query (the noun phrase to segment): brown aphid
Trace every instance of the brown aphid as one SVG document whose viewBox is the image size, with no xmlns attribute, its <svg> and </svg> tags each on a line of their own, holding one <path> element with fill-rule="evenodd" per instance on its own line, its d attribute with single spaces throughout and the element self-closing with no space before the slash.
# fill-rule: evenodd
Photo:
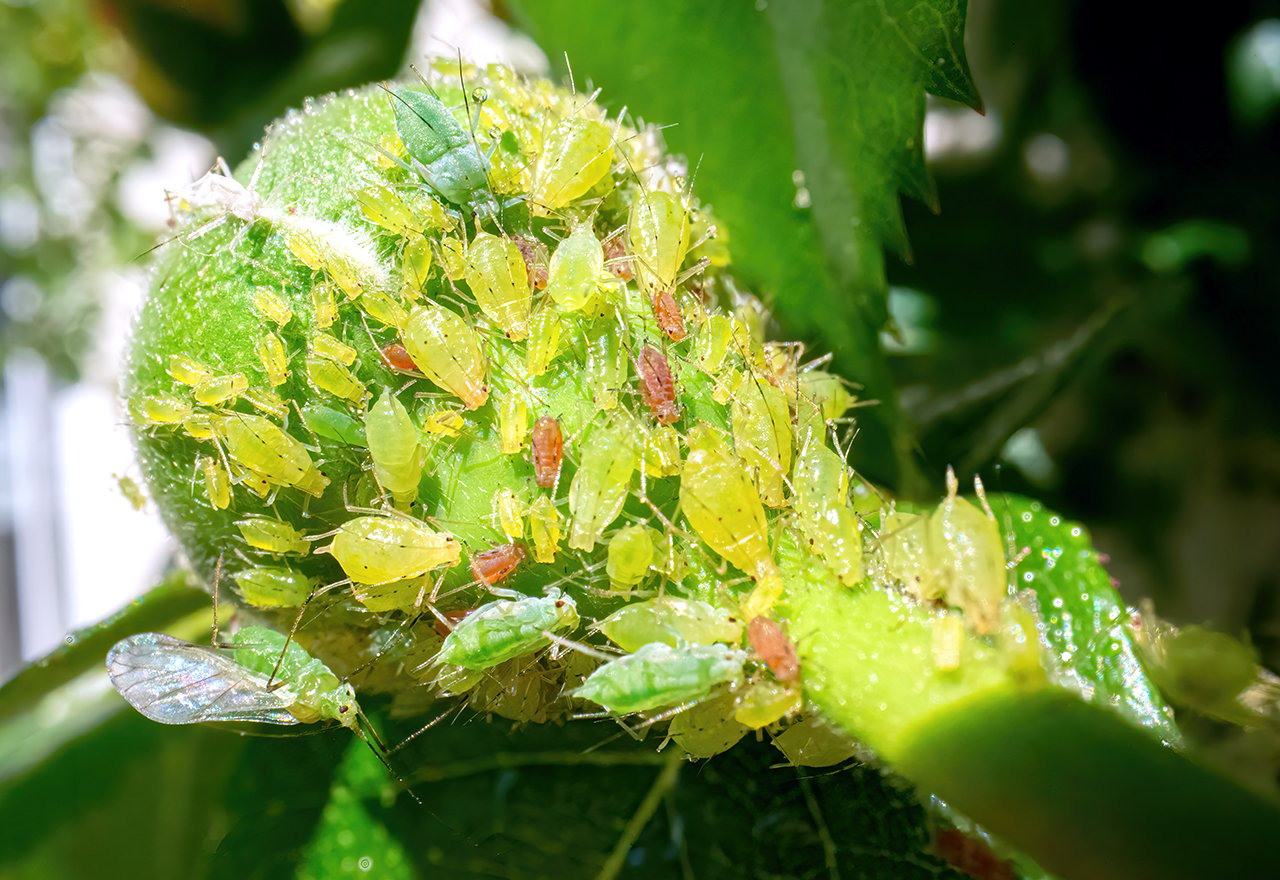
<svg viewBox="0 0 1280 880">
<path fill-rule="evenodd" d="M 405 347 L 398 342 L 385 345 L 379 351 L 382 360 L 389 367 L 396 370 L 414 372 L 418 372 L 418 368 Z"/>
<path fill-rule="evenodd" d="M 672 293 L 667 289 L 654 294 L 652 300 L 652 306 L 656 321 L 668 338 L 675 342 L 679 342 L 686 338 L 688 334 L 684 319 Z"/>
<path fill-rule="evenodd" d="M 619 234 L 606 239 L 603 243 L 605 264 L 614 276 L 625 282 L 632 280 L 634 276 L 634 271 L 630 260 L 627 254 L 623 235 Z"/>
<path fill-rule="evenodd" d="M 513 572 L 526 557 L 526 551 L 522 544 L 510 543 L 496 546 L 473 556 L 471 566 L 472 575 L 482 584 L 493 585 L 503 580 Z"/>
<path fill-rule="evenodd" d="M 518 248 L 524 260 L 531 285 L 536 290 L 544 290 L 549 280 L 549 265 L 546 245 L 537 240 L 521 236 L 512 236 L 511 240 Z"/>
<path fill-rule="evenodd" d="M 776 621 L 763 616 L 755 616 L 748 625 L 748 637 L 751 647 L 779 681 L 789 684 L 797 682 L 800 676 L 800 665 L 795 648 Z"/>
<path fill-rule="evenodd" d="M 966 834 L 956 829 L 939 829 L 935 831 L 933 843 L 935 853 L 954 869 L 978 880 L 1015 880 L 1018 874 L 1007 860 L 1000 858 L 983 840 Z"/>
<path fill-rule="evenodd" d="M 641 397 L 652 415 L 660 424 L 667 425 L 673 424 L 680 419 L 680 409 L 676 399 L 675 385 L 667 358 L 660 350 L 646 344 L 642 349 L 638 358 L 637 367 Z"/>
<path fill-rule="evenodd" d="M 555 485 L 560 473 L 563 461 L 563 434 L 558 420 L 550 416 L 544 416 L 534 424 L 531 434 L 532 460 L 536 484 L 542 488 L 550 488 Z"/>
</svg>

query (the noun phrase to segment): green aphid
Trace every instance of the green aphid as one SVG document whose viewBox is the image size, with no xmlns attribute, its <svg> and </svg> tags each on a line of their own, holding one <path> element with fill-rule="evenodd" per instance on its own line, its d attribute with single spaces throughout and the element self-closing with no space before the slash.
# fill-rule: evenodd
<svg viewBox="0 0 1280 880">
<path fill-rule="evenodd" d="M 450 203 L 482 213 L 494 213 L 497 209 L 488 181 L 489 164 L 480 154 L 472 137 L 434 94 L 401 87 L 392 89 L 396 129 L 416 169 L 431 188 Z"/>
<path fill-rule="evenodd" d="M 319 437 L 346 445 L 366 447 L 368 444 L 364 425 L 345 411 L 317 403 L 310 403 L 301 407 L 301 413 L 304 424 Z"/>
<path fill-rule="evenodd" d="M 717 685 L 735 682 L 742 678 L 745 653 L 721 644 L 687 646 L 679 649 L 658 641 L 643 646 L 635 652 L 606 663 L 592 673 L 573 695 L 593 702 L 616 714 L 627 714 L 676 705 L 700 699 L 708 695 Z"/>
<path fill-rule="evenodd" d="M 464 617 L 446 638 L 437 657 L 437 662 L 477 670 L 485 669 L 503 662 L 547 647 L 552 642 L 544 633 L 570 631 L 579 624 L 579 616 L 573 599 L 554 589 L 544 597 L 527 597 L 515 600 L 500 600 L 481 606 Z"/>
<path fill-rule="evenodd" d="M 300 531 L 288 523 L 267 516 L 252 516 L 245 519 L 236 521 L 235 525 L 248 544 L 253 548 L 276 554 L 283 554 L 287 553 L 304 555 L 310 553 L 310 543 Z"/>
<path fill-rule="evenodd" d="M 258 608 L 299 607 L 313 591 L 316 581 L 286 567 L 264 567 L 251 568 L 231 575 L 248 605 Z"/>
<path fill-rule="evenodd" d="M 725 610 L 699 600 L 691 600 L 667 596 L 629 604 L 615 612 L 601 622 L 599 628 L 609 638 L 625 650 L 636 651 L 648 643 L 660 642 L 673 647 L 721 642 L 737 643 L 742 635 L 742 622 L 733 617 Z"/>
</svg>

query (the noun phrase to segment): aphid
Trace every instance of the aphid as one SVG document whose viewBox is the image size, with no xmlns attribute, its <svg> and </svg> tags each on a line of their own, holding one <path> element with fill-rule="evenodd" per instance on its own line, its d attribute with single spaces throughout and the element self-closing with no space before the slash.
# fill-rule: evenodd
<svg viewBox="0 0 1280 880">
<path fill-rule="evenodd" d="M 935 669 L 942 672 L 954 671 L 960 667 L 965 638 L 964 620 L 962 616 L 949 613 L 934 622 L 932 629 L 931 655 Z"/>
<path fill-rule="evenodd" d="M 1046 671 L 1044 666 L 1040 633 L 1040 621 L 1035 611 L 1020 602 L 1012 602 L 1002 605 L 1002 617 L 999 635 L 999 646 L 1011 677 L 1018 685 L 1029 688 L 1042 685 L 1046 679 Z"/>
<path fill-rule="evenodd" d="M 245 391 L 248 387 L 248 379 L 243 373 L 238 372 L 226 375 L 210 377 L 193 388 L 193 396 L 198 403 L 207 406 L 217 406 L 233 400 Z"/>
<path fill-rule="evenodd" d="M 628 224 L 628 242 L 635 261 L 635 272 L 642 285 L 650 295 L 673 288 L 690 243 L 690 227 L 688 213 L 678 197 L 664 191 L 651 191 L 639 195 L 632 204 Z"/>
<path fill-rule="evenodd" d="M 415 612 L 420 610 L 434 586 L 434 580 L 428 576 L 419 576 L 381 584 L 368 584 L 353 582 L 351 586 L 352 596 L 370 612 L 381 613 L 394 611 Z"/>
<path fill-rule="evenodd" d="M 536 290 L 543 290 L 548 286 L 549 274 L 546 245 L 535 239 L 522 236 L 512 236 L 511 241 L 518 247 L 525 262 L 526 268 L 532 287 Z"/>
<path fill-rule="evenodd" d="M 447 201 L 483 214 L 496 212 L 497 208 L 488 183 L 489 164 L 479 153 L 469 134 L 434 94 L 402 87 L 392 89 L 396 130 L 404 144 L 412 164 L 428 185 Z"/>
<path fill-rule="evenodd" d="M 528 325 L 532 302 L 531 288 L 524 260 L 518 247 L 511 240 L 480 231 L 468 247 L 465 279 L 481 310 L 496 323 L 507 338 L 518 341 L 528 336 Z"/>
<path fill-rule="evenodd" d="M 544 374 L 561 351 L 563 331 L 563 318 L 552 302 L 545 302 L 532 319 L 526 353 L 526 371 L 533 376 L 539 376 Z"/>
<path fill-rule="evenodd" d="M 317 388 L 359 406 L 369 396 L 369 392 L 359 380 L 348 368 L 337 362 L 310 351 L 306 356 L 305 363 L 308 379 Z"/>
<path fill-rule="evenodd" d="M 230 478 L 225 468 L 221 463 L 214 458 L 203 455 L 200 459 L 200 467 L 203 473 L 207 498 L 211 506 L 218 510 L 226 509 L 230 503 Z"/>
<path fill-rule="evenodd" d="M 927 529 L 929 558 L 939 573 L 948 603 L 964 609 L 967 621 L 979 635 L 993 632 L 998 625 L 1000 604 L 1008 594 L 1007 577 L 1003 544 L 995 521 L 958 495 L 958 481 L 949 467 L 947 477 L 948 495 L 929 518 Z"/>
<path fill-rule="evenodd" d="M 269 288 L 257 287 L 250 292 L 250 304 L 259 312 L 270 320 L 282 327 L 292 319 L 293 312 L 291 306 L 279 295 Z"/>
<path fill-rule="evenodd" d="M 122 495 L 137 512 L 145 508 L 147 501 L 146 497 L 142 490 L 132 478 L 126 475 L 115 475 L 118 487 Z"/>
<path fill-rule="evenodd" d="M 365 433 L 374 468 L 374 474 L 380 486 L 392 496 L 397 507 L 407 509 L 410 503 L 417 498 L 419 483 L 425 461 L 425 451 L 419 441 L 419 433 L 408 412 L 388 388 L 370 408 L 364 419 Z"/>
<path fill-rule="evenodd" d="M 406 242 L 401 259 L 402 276 L 405 289 L 412 298 L 417 298 L 428 283 L 433 260 L 431 240 L 425 237 L 415 237 Z"/>
<path fill-rule="evenodd" d="M 447 279 L 454 281 L 462 280 L 465 276 L 467 264 L 466 253 L 466 245 L 463 240 L 450 236 L 445 236 L 439 242 L 439 261 Z"/>
<path fill-rule="evenodd" d="M 818 407 L 823 419 L 827 421 L 840 419 L 856 401 L 856 397 L 850 393 L 844 380 L 837 376 L 820 370 L 808 370 L 800 373 L 798 377 L 799 394 L 811 401 Z"/>
<path fill-rule="evenodd" d="M 574 227 L 570 235 L 560 242 L 551 258 L 547 288 L 547 293 L 562 310 L 572 312 L 584 309 L 594 296 L 604 272 L 604 256 L 603 249 L 589 222 L 584 222 Z"/>
<path fill-rule="evenodd" d="M 212 369 L 186 354 L 176 353 L 170 355 L 167 366 L 167 373 L 178 382 L 192 386 L 198 385 L 214 376 Z"/>
<path fill-rule="evenodd" d="M 254 548 L 276 554 L 292 553 L 305 555 L 310 552 L 310 543 L 301 532 L 288 523 L 267 516 L 253 516 L 236 521 L 235 525 L 247 543 Z"/>
<path fill-rule="evenodd" d="M 487 366 L 479 341 L 472 327 L 457 314 L 432 302 L 413 309 L 402 331 L 404 345 L 415 364 L 432 382 L 461 399 L 467 408 L 473 410 L 484 404 L 488 398 L 489 388 L 485 381 Z"/>
<path fill-rule="evenodd" d="M 742 624 L 725 610 L 700 600 L 684 599 L 672 596 L 663 596 L 626 605 L 603 620 L 598 627 L 606 636 L 627 651 L 637 651 L 645 644 L 660 642 L 675 647 L 693 644 L 737 643 L 742 635 Z"/>
<path fill-rule="evenodd" d="M 360 303 L 365 312 L 378 321 L 389 326 L 398 327 L 403 325 L 408 313 L 402 304 L 397 301 L 389 294 L 381 290 L 367 290 L 361 299 Z"/>
<path fill-rule="evenodd" d="M 208 413 L 192 413 L 183 422 L 183 429 L 194 439 L 201 440 L 214 438 L 213 416 Z"/>
<path fill-rule="evenodd" d="M 514 542 L 493 547 L 472 556 L 471 571 L 476 580 L 486 586 L 498 583 L 510 575 L 526 557 L 526 550 L 521 544 Z"/>
<path fill-rule="evenodd" d="M 435 532 L 417 520 L 402 516 L 361 516 L 348 521 L 338 528 L 331 544 L 322 550 L 331 553 L 347 575 L 356 583 L 378 585 L 422 575 L 437 569 L 453 567 L 460 561 L 461 550 L 459 542 L 451 535 Z"/>
<path fill-rule="evenodd" d="M 646 476 L 656 478 L 677 475 L 681 469 L 679 434 L 674 427 L 666 425 L 644 426 L 644 445 L 642 451 L 642 466 Z"/>
<path fill-rule="evenodd" d="M 257 409 L 278 419 L 284 419 L 290 410 L 287 403 L 277 394 L 270 390 L 258 388 L 251 388 L 243 393 L 242 398 Z"/>
<path fill-rule="evenodd" d="M 300 411 L 304 424 L 319 437 L 346 445 L 364 447 L 368 445 L 364 425 L 345 411 L 314 402 L 302 406 Z"/>
<path fill-rule="evenodd" d="M 345 366 L 350 366 L 355 362 L 357 354 L 355 349 L 330 334 L 324 333 L 318 333 L 311 337 L 310 342 L 311 351 L 315 354 L 329 359 Z"/>
<path fill-rule="evenodd" d="M 247 604 L 257 608 L 298 607 L 304 603 L 314 590 L 316 581 L 300 573 L 284 567 L 267 567 L 263 566 L 244 570 L 231 575 Z"/>
<path fill-rule="evenodd" d="M 558 480 L 563 462 L 563 435 L 559 420 L 550 416 L 543 416 L 535 422 L 531 434 L 531 458 L 534 470 L 536 484 L 541 488 L 553 488 Z"/>
<path fill-rule="evenodd" d="M 588 388 L 590 388 L 595 406 L 603 411 L 610 411 L 617 407 L 619 390 L 627 379 L 628 359 L 616 332 L 610 326 L 595 331 L 588 339 L 588 347 L 586 371 Z"/>
<path fill-rule="evenodd" d="M 572 631 L 580 622 L 574 599 L 552 588 L 545 597 L 529 597 L 513 600 L 500 600 L 481 606 L 464 617 L 446 638 L 436 658 L 438 663 L 479 670 L 488 668 L 510 659 L 528 654 L 552 644 L 545 632 Z"/>
<path fill-rule="evenodd" d="M 655 554 L 654 540 L 650 529 L 644 525 L 634 524 L 620 529 L 609 539 L 606 568 L 613 591 L 628 591 L 647 575 Z"/>
<path fill-rule="evenodd" d="M 152 424 L 172 424 L 185 421 L 192 413 L 192 408 L 189 403 L 171 395 L 163 394 L 159 394 L 151 396 L 143 397 L 137 407 L 145 420 Z"/>
<path fill-rule="evenodd" d="M 194 644 L 159 633 L 139 633 L 116 643 L 107 655 L 107 672 L 114 688 L 143 716 L 166 725 L 217 722 L 255 722 L 286 725 L 332 720 L 357 732 L 360 712 L 352 687 L 293 641 L 266 627 L 248 626 L 235 633 L 229 650 Z"/>
<path fill-rule="evenodd" d="M 461 436 L 466 424 L 466 420 L 459 412 L 451 410 L 443 410 L 434 412 L 426 416 L 423 426 L 423 430 L 428 433 L 441 435 L 455 438 Z"/>
<path fill-rule="evenodd" d="M 731 748 L 747 734 L 748 728 L 734 718 L 735 694 L 726 692 L 674 713 L 666 732 L 668 736 L 690 759 L 704 759 L 716 756 Z"/>
<path fill-rule="evenodd" d="M 321 496 L 329 483 L 328 479 L 318 471 L 304 446 L 273 423 L 260 416 L 241 413 L 228 413 L 215 422 L 217 431 L 224 441 L 229 455 L 236 463 L 267 481 L 278 485 L 295 487 L 316 497 Z"/>
<path fill-rule="evenodd" d="M 766 612 L 781 592 L 780 572 L 769 551 L 766 519 L 758 491 L 738 458 L 727 451 L 715 432 L 703 423 L 698 423 L 689 434 L 689 451 L 682 471 L 680 491 L 680 506 L 693 529 L 704 542 L 733 565 L 752 576 L 758 583 L 743 612 L 752 616 Z"/>
<path fill-rule="evenodd" d="M 534 559 L 540 563 L 551 563 L 555 560 L 562 534 L 562 518 L 554 503 L 546 495 L 541 495 L 530 504 L 527 512 L 530 535 L 534 548 Z"/>
<path fill-rule="evenodd" d="M 379 349 L 380 357 L 387 366 L 392 369 L 407 372 L 418 372 L 417 367 L 404 345 L 397 343 L 389 343 Z"/>
<path fill-rule="evenodd" d="M 334 296 L 333 286 L 326 282 L 313 285 L 310 292 L 314 314 L 314 320 L 317 327 L 322 329 L 327 328 L 333 324 L 337 316 L 337 306 Z"/>
<path fill-rule="evenodd" d="M 429 229 L 442 228 L 448 222 L 442 206 L 432 199 L 412 190 L 395 190 L 375 184 L 357 192 L 356 196 L 363 215 L 378 226 L 394 235 L 406 238 L 420 234 Z"/>
<path fill-rule="evenodd" d="M 844 460 L 811 434 L 797 461 L 793 483 L 793 502 L 798 515 L 798 523 L 802 532 L 843 584 L 851 586 L 861 581 L 864 573 L 861 529 L 860 519 L 847 505 L 849 479 Z"/>
<path fill-rule="evenodd" d="M 944 588 L 932 564 L 927 545 L 928 516 L 896 510 L 882 516 L 879 536 L 878 561 L 888 579 L 897 580 L 906 591 L 922 602 L 932 602 L 942 595 Z"/>
<path fill-rule="evenodd" d="M 748 639 L 752 648 L 779 681 L 789 684 L 795 684 L 800 678 L 800 665 L 795 647 L 777 622 L 764 616 L 753 617 L 748 626 Z"/>
<path fill-rule="evenodd" d="M 624 282 L 632 280 L 634 275 L 631 259 L 627 253 L 625 241 L 621 234 L 614 234 L 605 239 L 603 243 L 604 254 L 606 265 L 617 278 Z"/>
<path fill-rule="evenodd" d="M 674 342 L 683 341 L 688 335 L 687 329 L 683 316 L 675 299 L 670 290 L 663 289 L 656 292 L 652 296 L 651 303 L 656 322 L 665 335 Z"/>
<path fill-rule="evenodd" d="M 509 541 L 519 541 L 524 535 L 524 518 L 528 509 L 527 505 L 509 488 L 504 488 L 495 493 L 493 504 L 495 517 L 500 529 Z"/>
<path fill-rule="evenodd" d="M 768 505 L 778 507 L 784 504 L 783 481 L 791 469 L 793 439 L 790 413 L 784 393 L 770 384 L 754 380 L 742 382 L 732 402 L 731 421 L 735 449 L 746 464 L 756 470 L 757 481 L 762 499 Z"/>
<path fill-rule="evenodd" d="M 972 836 L 954 828 L 940 828 L 934 831 L 933 846 L 935 854 L 957 872 L 978 880 L 1016 880 L 1021 875 L 1008 860 L 1001 858 L 976 831 Z"/>
<path fill-rule="evenodd" d="M 752 683 L 736 698 L 733 719 L 751 729 L 760 729 L 776 722 L 800 710 L 802 703 L 801 693 L 799 689 L 785 685 L 778 681 L 766 679 L 762 679 Z"/>
<path fill-rule="evenodd" d="M 255 346 L 256 352 L 269 382 L 273 386 L 278 386 L 285 383 L 289 378 L 288 363 L 288 356 L 282 340 L 275 333 L 267 332 L 259 337 Z"/>
<path fill-rule="evenodd" d="M 705 697 L 719 684 L 737 681 L 742 677 L 745 654 L 721 644 L 686 646 L 678 649 L 660 642 L 643 645 L 635 652 L 608 662 L 597 668 L 572 695 L 595 703 L 616 714 L 627 714 L 679 704 Z"/>
<path fill-rule="evenodd" d="M 504 398 L 499 408 L 499 429 L 501 444 L 501 450 L 504 455 L 514 455 L 521 451 L 527 431 L 528 409 L 527 402 L 523 395 L 512 392 Z"/>
<path fill-rule="evenodd" d="M 680 408 L 677 401 L 674 382 L 666 356 L 662 352 L 647 343 L 642 349 L 637 360 L 639 387 L 642 399 L 652 415 L 660 424 L 669 425 L 673 424 L 680 419 Z"/>
<path fill-rule="evenodd" d="M 358 299 L 365 291 L 384 289 L 388 281 L 386 271 L 371 240 L 362 233 L 338 223 L 294 214 L 282 214 L 279 222 L 282 226 L 286 246 L 299 261 L 313 270 L 323 272 L 351 300 Z"/>
<path fill-rule="evenodd" d="M 530 192 L 530 201 L 544 212 L 564 207 L 585 194 L 608 173 L 613 161 L 612 132 L 603 122 L 576 115 L 562 121 L 545 137 Z"/>
<path fill-rule="evenodd" d="M 572 517 L 568 546 L 580 550 L 591 550 L 603 531 L 617 518 L 630 491 L 630 484 L 639 460 L 639 451 L 633 430 L 626 419 L 615 419 L 595 430 L 569 488 L 569 506 Z"/>
</svg>

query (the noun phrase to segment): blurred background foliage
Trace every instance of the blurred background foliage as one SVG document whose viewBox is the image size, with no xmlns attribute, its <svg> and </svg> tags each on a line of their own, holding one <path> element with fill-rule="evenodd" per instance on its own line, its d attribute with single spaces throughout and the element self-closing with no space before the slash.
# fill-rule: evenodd
<svg viewBox="0 0 1280 880">
<path fill-rule="evenodd" d="M 911 497 L 937 497 L 947 463 L 1002 491 L 1026 493 L 1090 526 L 1126 599 L 1153 598 L 1162 616 L 1245 635 L 1272 668 L 1280 664 L 1280 412 L 1276 404 L 1280 204 L 1280 1 L 1204 5 L 1192 15 L 1159 15 L 1093 0 L 970 0 L 965 41 L 985 116 L 947 98 L 973 103 L 973 94 L 924 65 L 915 77 L 941 97 L 899 103 L 926 135 L 887 156 L 867 156 L 855 130 L 826 133 L 850 166 L 910 195 L 902 210 L 882 197 L 849 255 L 811 223 L 846 180 L 817 177 L 802 125 L 773 126 L 805 90 L 794 59 L 767 38 L 783 26 L 797 39 L 825 38 L 836 52 L 850 34 L 790 21 L 780 1 L 765 34 L 732 4 L 706 4 L 682 18 L 547 2 L 497 3 L 473 29 L 526 31 L 561 72 L 566 49 L 580 87 L 603 85 L 605 101 L 674 127 L 666 137 L 699 168 L 696 186 L 726 219 L 749 214 L 758 194 L 798 238 L 771 243 L 773 228 L 730 224 L 735 260 L 757 281 L 774 302 L 778 335 L 836 352 L 836 368 L 861 382 L 880 405 L 861 410 L 863 436 L 851 455 L 866 474 Z M 156 0 L 0 0 L 0 357 L 37 354 L 67 383 L 82 373 L 104 327 L 99 312 L 122 281 L 143 276 L 144 252 L 167 227 L 160 190 L 198 176 L 217 153 L 237 162 L 266 122 L 303 97 L 393 75 L 422 51 L 451 51 L 430 28 L 429 15 L 457 1 L 215 0 L 181 4 Z M 776 821 L 806 840 L 817 864 L 834 858 L 807 788 L 804 822 L 781 810 Z M 752 156 L 792 153 L 801 173 L 785 181 L 751 179 Z M 258 749 L 192 730 L 183 735 L 216 751 L 222 772 Z M 140 748 L 148 726 L 130 716 L 92 748 Z M 894 801 L 893 787 L 857 777 L 869 802 Z M 157 760 L 176 767 L 192 744 L 174 739 Z M 1200 735 L 1230 751 L 1240 744 L 1206 722 Z M 744 752 L 738 775 L 758 774 L 770 759 Z M 687 859 L 673 832 L 650 851 Z M 1272 743 L 1248 762 L 1274 771 L 1279 753 Z M 921 834 L 918 816 L 888 834 L 898 841 Z M 46 773 L 97 766 L 101 758 L 73 758 Z M 925 877 L 945 870 L 923 855 L 910 868 Z M 881 315 L 889 318 L 877 348 L 865 329 Z M 662 59 L 712 63 L 695 75 Z M 855 179 L 843 207 L 864 210 Z M 540 65 L 527 40 L 519 44 L 530 69 Z M 24 799 L 15 788 L 5 795 L 6 814 Z M 814 102 L 829 98 L 819 69 Z M 866 853 L 893 849 L 872 835 Z M 780 797 L 740 790 L 716 797 Z M 494 791 L 512 783 L 496 769 Z"/>
</svg>

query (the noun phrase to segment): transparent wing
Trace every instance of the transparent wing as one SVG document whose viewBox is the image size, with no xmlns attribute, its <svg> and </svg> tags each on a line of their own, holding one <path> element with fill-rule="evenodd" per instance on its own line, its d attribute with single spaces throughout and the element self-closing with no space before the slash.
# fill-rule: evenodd
<svg viewBox="0 0 1280 880">
<path fill-rule="evenodd" d="M 114 687 L 141 714 L 159 723 L 178 724 L 224 721 L 245 721 L 287 725 L 300 723 L 287 709 L 296 696 L 286 687 L 269 691 L 263 677 L 244 668 L 214 647 L 196 645 L 160 633 L 144 633 L 125 638 L 112 648 L 107 657 L 108 674 Z"/>
</svg>

